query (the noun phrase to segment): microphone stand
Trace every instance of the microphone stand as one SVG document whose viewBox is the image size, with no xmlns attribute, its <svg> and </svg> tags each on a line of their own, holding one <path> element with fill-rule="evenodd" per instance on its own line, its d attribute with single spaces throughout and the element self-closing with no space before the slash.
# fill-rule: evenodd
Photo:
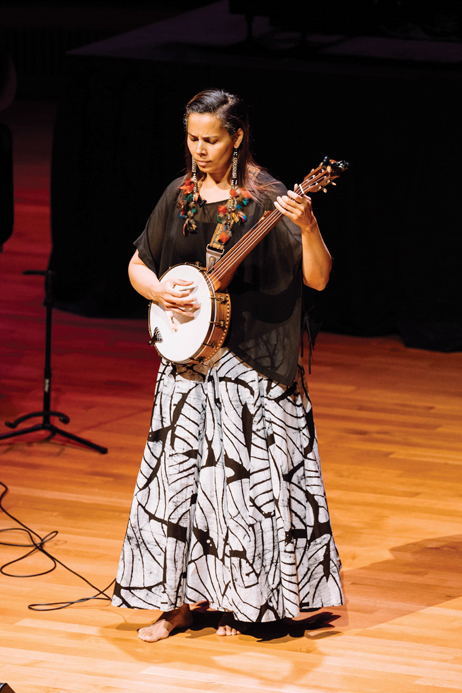
<svg viewBox="0 0 462 693">
<path fill-rule="evenodd" d="M 61 423 L 68 424 L 70 420 L 66 414 L 51 410 L 51 381 L 52 377 L 51 364 L 51 349 L 52 315 L 53 300 L 51 293 L 52 278 L 55 273 L 50 270 L 24 270 L 23 275 L 38 275 L 45 276 L 46 333 L 45 348 L 44 384 L 43 393 L 43 410 L 24 415 L 11 422 L 6 420 L 5 425 L 14 429 L 22 422 L 35 417 L 42 417 L 41 423 L 9 433 L 0 435 L 1 440 L 41 430 L 50 431 L 50 438 L 57 434 L 93 449 L 103 454 L 109 452 L 107 448 L 96 444 L 56 426 L 50 420 L 50 416 L 58 417 Z"/>
</svg>

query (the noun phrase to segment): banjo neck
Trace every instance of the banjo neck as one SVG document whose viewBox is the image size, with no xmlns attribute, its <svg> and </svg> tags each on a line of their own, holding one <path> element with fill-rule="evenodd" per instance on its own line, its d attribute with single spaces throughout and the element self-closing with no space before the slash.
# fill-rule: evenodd
<svg viewBox="0 0 462 693">
<path fill-rule="evenodd" d="M 221 258 L 214 265 L 207 273 L 216 291 L 220 291 L 224 289 L 229 285 L 238 266 L 256 246 L 280 220 L 283 216 L 277 209 L 265 212 L 256 224 Z"/>
<path fill-rule="evenodd" d="M 255 225 L 221 258 L 215 264 L 212 268 L 206 272 L 214 287 L 215 291 L 223 290 L 229 285 L 238 266 L 256 246 L 284 216 L 276 208 L 271 211 L 266 211 Z M 318 167 L 312 170 L 300 185 L 295 186 L 294 191 L 298 194 L 303 195 L 321 190 L 327 192 L 326 186 L 330 184 L 334 178 L 338 177 L 348 166 L 347 162 L 331 160 L 326 157 Z"/>
</svg>

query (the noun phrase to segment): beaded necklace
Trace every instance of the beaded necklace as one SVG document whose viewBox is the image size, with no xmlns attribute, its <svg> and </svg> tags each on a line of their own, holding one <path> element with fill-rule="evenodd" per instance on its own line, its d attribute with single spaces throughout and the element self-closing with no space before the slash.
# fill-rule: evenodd
<svg viewBox="0 0 462 693">
<path fill-rule="evenodd" d="M 231 229 L 234 223 L 238 225 L 245 222 L 247 218 L 243 211 L 251 199 L 251 194 L 237 186 L 237 161 L 238 157 L 237 150 L 233 151 L 232 182 L 229 197 L 226 203 L 218 206 L 217 217 L 217 224 L 221 226 L 221 233 L 218 239 L 223 244 L 227 242 L 231 236 Z M 180 188 L 182 193 L 179 197 L 178 204 L 180 217 L 185 219 L 183 227 L 183 234 L 196 231 L 197 225 L 194 219 L 200 197 L 199 192 L 199 186 L 196 174 L 196 163 L 194 159 L 192 161 L 192 177 L 186 180 Z"/>
</svg>

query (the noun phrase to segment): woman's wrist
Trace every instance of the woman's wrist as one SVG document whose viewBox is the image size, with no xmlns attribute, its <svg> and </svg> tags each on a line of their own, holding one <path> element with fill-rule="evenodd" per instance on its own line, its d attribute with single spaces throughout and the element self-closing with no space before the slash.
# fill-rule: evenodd
<svg viewBox="0 0 462 693">
<path fill-rule="evenodd" d="M 155 301 L 157 301 L 159 297 L 159 290 L 160 282 L 157 277 L 150 283 L 148 290 L 150 300 Z"/>
<path fill-rule="evenodd" d="M 303 234 L 308 236 L 311 235 L 315 234 L 319 234 L 319 229 L 317 221 L 314 217 L 313 221 L 308 224 L 305 224 L 300 226 L 302 233 Z"/>
</svg>

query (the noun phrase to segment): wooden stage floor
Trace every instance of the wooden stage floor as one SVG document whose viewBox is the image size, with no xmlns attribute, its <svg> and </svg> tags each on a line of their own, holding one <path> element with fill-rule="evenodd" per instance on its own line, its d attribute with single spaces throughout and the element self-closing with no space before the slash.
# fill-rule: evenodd
<svg viewBox="0 0 462 693">
<path fill-rule="evenodd" d="M 405 349 L 397 337 L 363 339 L 322 333 L 316 349 L 314 369 L 309 381 L 334 532 L 344 566 L 345 608 L 325 609 L 323 618 L 310 617 L 301 627 L 259 627 L 244 635 L 223 639 L 216 636 L 211 617 L 205 615 L 194 627 L 153 645 L 138 640 L 136 629 L 150 622 L 158 612 L 116 609 L 104 601 L 87 602 L 53 613 L 29 611 L 29 604 L 91 597 L 93 590 L 61 567 L 42 577 L 25 578 L 0 576 L 0 682 L 7 682 L 16 693 L 56 693 L 100 691 L 110 693 L 258 692 L 421 693 L 462 690 L 462 546 L 461 353 L 447 354 Z M 56 311 L 53 347 L 53 407 L 70 415 L 69 430 L 110 448 L 106 457 L 58 438 L 46 442 L 42 433 L 0 442 L 1 479 L 9 488 L 4 507 L 42 536 L 57 529 L 59 533 L 46 547 L 59 559 L 103 589 L 114 578 L 136 475 L 148 428 L 156 368 L 154 353 L 147 345 L 145 324 L 139 321 L 93 320 Z M 16 104 L 3 117 L 15 123 L 17 191 L 16 229 L 0 257 L 1 376 L 0 432 L 8 432 L 2 422 L 41 407 L 44 314 L 41 278 L 21 276 L 22 269 L 45 268 L 49 250 L 47 176 L 53 107 L 48 104 Z M 9 569 L 18 572 L 39 572 L 50 566 L 41 555 Z M 0 563 L 19 557 L 23 549 L 0 546 Z M 0 534 L 0 541 L 23 542 L 19 533 Z M 15 526 L 4 514 L 0 514 L 0 529 Z"/>
</svg>

